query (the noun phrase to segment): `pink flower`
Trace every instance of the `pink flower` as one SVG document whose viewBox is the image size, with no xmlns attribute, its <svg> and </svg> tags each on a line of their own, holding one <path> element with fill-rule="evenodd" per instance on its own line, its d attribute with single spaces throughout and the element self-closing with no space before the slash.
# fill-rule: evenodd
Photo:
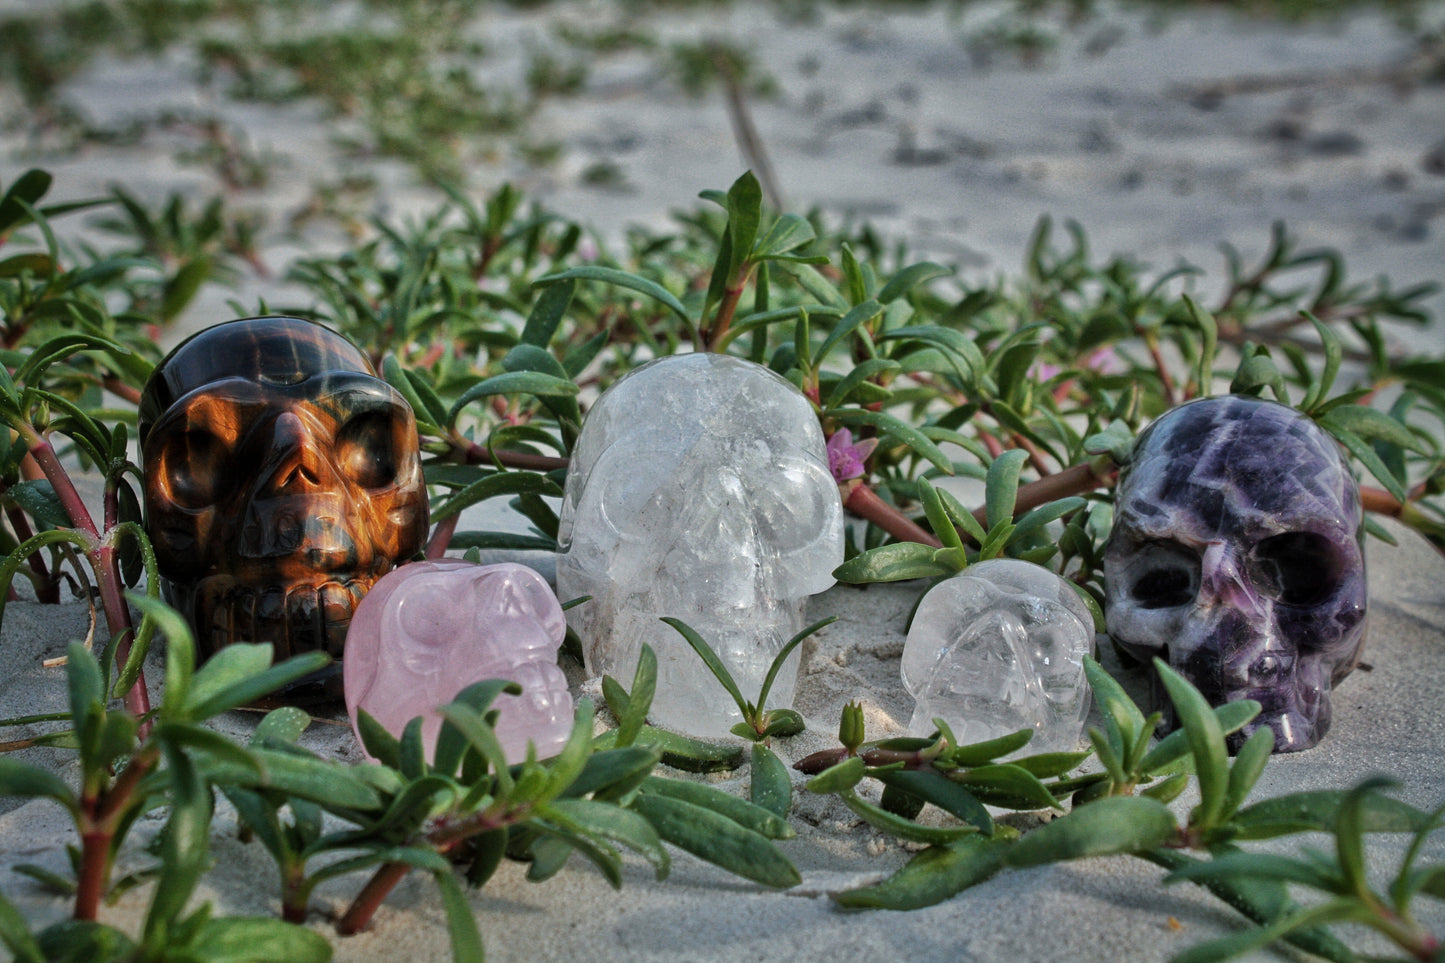
<svg viewBox="0 0 1445 963">
<path fill-rule="evenodd" d="M 1031 377 L 1036 381 L 1041 382 L 1048 381 L 1060 373 L 1063 369 L 1058 365 L 1045 362 L 1035 362 L 1030 372 Z"/>
<path fill-rule="evenodd" d="M 830 471 L 838 484 L 864 475 L 866 461 L 878 444 L 878 439 L 867 439 L 854 445 L 850 430 L 842 427 L 827 440 L 827 451 Z"/>
<path fill-rule="evenodd" d="M 1114 374 L 1121 373 L 1124 368 L 1112 346 L 1104 346 L 1093 352 L 1084 362 L 1085 367 L 1096 371 L 1102 374 Z"/>
</svg>

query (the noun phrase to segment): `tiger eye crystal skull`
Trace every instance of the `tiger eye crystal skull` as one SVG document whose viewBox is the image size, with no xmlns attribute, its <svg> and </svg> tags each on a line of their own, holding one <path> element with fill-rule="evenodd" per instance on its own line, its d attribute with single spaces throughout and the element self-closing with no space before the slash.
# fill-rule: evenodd
<svg viewBox="0 0 1445 963">
<path fill-rule="evenodd" d="M 1141 658 L 1159 655 L 1195 685 L 1213 705 L 1244 698 L 1259 700 L 1264 709 L 1250 726 L 1230 738 L 1233 750 L 1257 727 L 1273 728 L 1276 752 L 1298 751 L 1316 745 L 1330 727 L 1330 689 L 1353 669 L 1365 636 L 1366 594 L 1359 489 L 1334 440 L 1307 417 L 1282 403 L 1229 395 L 1190 402 L 1164 414 L 1140 436 L 1118 487 L 1114 526 L 1105 553 L 1107 631 L 1122 647 Z"/>
<path fill-rule="evenodd" d="M 146 520 L 167 597 L 193 624 L 202 656 L 233 642 L 271 642 L 278 658 L 309 650 L 323 650 L 339 658 L 354 608 L 376 579 L 422 546 L 429 522 L 414 415 L 406 401 L 379 377 L 364 354 L 343 337 L 316 323 L 288 317 L 259 317 L 220 323 L 185 340 L 158 364 L 144 390 L 139 413 Z"/>
</svg>

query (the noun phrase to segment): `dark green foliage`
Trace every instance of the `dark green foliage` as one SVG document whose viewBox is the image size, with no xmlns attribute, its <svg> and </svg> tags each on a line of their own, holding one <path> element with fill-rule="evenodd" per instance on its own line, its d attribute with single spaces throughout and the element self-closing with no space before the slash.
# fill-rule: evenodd
<svg viewBox="0 0 1445 963">
<path fill-rule="evenodd" d="M 1225 389 L 1282 397 L 1332 431 L 1377 485 L 1367 500 L 1438 541 L 1445 535 L 1445 455 L 1428 426 L 1445 422 L 1440 358 L 1395 359 L 1385 349 L 1388 324 L 1421 324 L 1424 290 L 1349 283 L 1337 256 L 1299 251 L 1282 227 L 1259 266 L 1227 256 L 1228 292 L 1207 308 L 1122 260 L 1095 263 L 1077 226 L 1060 242 L 1047 219 L 1038 225 L 1024 278 L 977 289 L 871 234 L 765 208 L 759 181 L 747 173 L 665 235 L 637 231 L 615 252 L 506 187 L 480 202 L 453 188 L 444 208 L 405 226 L 376 221 L 372 239 L 337 257 L 298 260 L 288 275 L 308 302 L 291 310 L 329 322 L 360 344 L 416 411 L 437 528 L 430 548 L 556 549 L 556 497 L 590 397 L 645 358 L 689 347 L 732 352 L 770 365 L 809 397 L 825 434 L 858 464 L 839 492 L 863 519 L 838 578 L 858 582 L 941 576 L 1001 554 L 1049 565 L 1097 603 L 1110 480 L 1146 420 L 1181 400 Z M 51 879 L 88 907 L 114 885 L 109 869 L 137 813 L 168 804 L 158 891 L 142 933 L 123 935 L 85 917 L 35 934 L 0 900 L 0 937 L 19 960 L 77 954 L 98 961 L 169 952 L 239 960 L 246 945 L 293 960 L 325 959 L 330 950 L 288 922 L 214 919 L 183 907 L 205 870 L 214 791 L 222 792 L 281 870 L 283 916 L 299 922 L 319 880 L 370 872 L 381 892 L 413 869 L 436 879 L 457 960 L 479 959 L 481 943 L 458 880 L 481 886 L 507 857 L 525 859 L 535 881 L 559 872 L 575 851 L 618 884 L 625 855 L 666 874 L 671 844 L 766 886 L 791 886 L 799 875 L 782 851 L 793 788 L 773 743 L 803 730 L 799 712 L 766 703 L 778 666 L 821 622 L 795 636 L 752 701 L 696 631 L 669 619 L 740 706 L 739 745 L 707 744 L 647 726 L 657 664 L 645 653 L 629 690 L 607 678 L 602 692 L 619 727 L 593 740 L 588 706 L 556 759 L 505 763 L 487 709 L 505 684 L 485 682 L 458 695 L 430 760 L 415 726 L 398 738 L 363 718 L 361 732 L 378 765 L 342 768 L 297 746 L 306 718 L 286 711 L 266 717 L 249 746 L 236 746 L 201 723 L 317 667 L 314 658 L 272 667 L 267 649 L 234 645 L 197 670 L 184 624 L 155 598 L 159 585 L 135 494 L 134 411 L 105 409 L 101 389 L 126 399 L 143 383 L 157 355 L 155 334 L 202 288 L 244 267 L 244 227 L 219 203 L 166 202 L 153 211 L 119 188 L 108 199 L 45 206 L 50 176 L 30 170 L 0 189 L 0 469 L 0 589 L 20 574 L 51 601 L 68 582 L 95 586 L 106 618 L 98 651 L 71 650 L 69 730 L 36 740 L 75 748 L 83 777 L 78 789 L 44 772 L 0 758 L 0 791 L 56 801 L 82 828 L 98 799 L 120 811 L 72 880 Z M 1105 672 L 1088 666 L 1104 725 L 1090 733 L 1091 753 L 1021 756 L 1028 732 L 968 747 L 941 725 L 935 738 L 867 742 L 859 706 L 844 713 L 839 749 L 811 762 L 809 790 L 830 793 L 874 829 L 927 847 L 888 881 L 837 898 L 844 906 L 906 908 L 937 902 L 1010 866 L 1129 852 L 1206 886 L 1263 928 L 1196 952 L 1209 960 L 1280 937 L 1333 958 L 1345 958 L 1329 924 L 1404 919 L 1415 896 L 1441 898 L 1445 875 L 1417 858 L 1440 822 L 1369 787 L 1242 804 L 1268 758 L 1267 736 L 1256 734 L 1231 762 L 1222 741 L 1259 711 L 1249 703 L 1210 708 L 1184 681 L 1161 669 L 1184 728 L 1165 739 Z M 1415 832 L 1417 840 L 1385 895 L 1368 890 L 1362 833 Z M 63 245 L 50 221 L 85 207 L 104 207 L 121 249 L 107 254 Z M 1255 858 L 1244 844 L 1306 830 L 1335 836 L 1334 861 Z M 149 639 L 160 629 L 170 647 L 163 702 L 148 719 L 136 683 Z M 503 498 L 532 526 L 528 533 L 454 531 L 463 508 Z M 737 769 L 749 760 L 749 801 L 653 772 L 659 763 L 697 773 Z M 1069 813 L 1018 840 L 985 806 Z M 103 477 L 105 514 L 93 520 L 69 480 L 74 461 Z M 965 507 L 945 485 L 950 474 L 983 482 L 984 505 Z M 1202 798 L 1183 821 L 1167 805 L 1193 781 Z M 1299 911 L 1285 886 L 1322 889 L 1327 902 Z M 132 627 L 124 591 L 145 574 L 148 588 Z M 463 80 L 427 74 L 441 100 L 467 91 Z M 342 928 L 363 924 L 375 907 L 368 896 L 347 912 Z M 1421 934 L 1402 923 L 1385 933 L 1408 949 Z M 376 38 L 357 33 L 335 49 L 367 51 Z M 365 109 L 387 116 L 386 96 L 373 88 Z M 471 9 L 458 2 L 438 17 L 442 26 Z M 1317 271 L 1313 289 L 1279 279 Z M 21 473 L 27 456 L 43 469 L 43 481 Z M 323 813 L 349 827 L 328 833 Z M 250 4 L 221 5 L 243 19 Z"/>
<path fill-rule="evenodd" d="M 1258 713 L 1258 705 L 1233 703 L 1211 711 L 1195 688 L 1157 659 L 1155 664 L 1179 712 L 1181 729 L 1149 749 L 1157 717 L 1146 718 L 1092 659 L 1087 666 L 1106 726 L 1089 734 L 1105 772 L 1096 776 L 1069 775 L 1082 759 L 1023 757 L 1003 766 L 990 761 L 1027 743 L 1011 738 L 973 746 L 956 746 L 945 726 L 934 741 L 908 739 L 862 745 L 798 763 L 809 772 L 839 758 L 807 784 L 812 792 L 834 793 L 878 829 L 905 840 L 933 843 L 883 882 L 833 895 L 841 907 L 905 910 L 934 904 L 985 881 L 1005 867 L 1024 867 L 1098 856 L 1131 854 L 1170 870 L 1165 883 L 1187 880 L 1201 884 L 1259 927 L 1195 947 L 1173 958 L 1181 963 L 1226 959 L 1281 939 L 1330 960 L 1353 960 L 1354 956 L 1327 927 L 1338 922 L 1360 923 L 1378 930 L 1417 959 L 1430 959 L 1436 938 L 1413 920 L 1409 904 L 1421 893 L 1438 898 L 1442 868 L 1417 866 L 1423 849 L 1445 822 L 1445 807 L 1427 814 L 1381 794 L 1387 782 L 1372 779 L 1348 791 L 1303 793 L 1239 807 L 1262 771 L 1273 736 L 1267 728 L 1258 729 L 1230 763 L 1223 738 Z M 993 823 L 973 795 L 990 786 L 990 804 L 1035 809 L 1038 800 L 1008 799 L 1014 792 L 1000 774 L 1010 767 L 1058 776 L 1042 787 L 1051 799 L 1073 795 L 1072 810 L 1023 835 Z M 1412 841 L 1386 893 L 1376 892 L 1366 875 L 1365 833 L 1411 833 Z M 1241 842 L 1312 831 L 1335 836 L 1333 861 L 1309 853 L 1301 858 L 1242 850 Z M 1201 800 L 1182 823 L 1153 789 L 1193 775 Z M 896 804 L 887 812 L 863 801 L 856 790 L 868 777 L 880 781 Z M 945 828 L 916 822 L 926 801 L 961 820 L 951 840 Z M 1289 895 L 1288 884 L 1321 891 L 1329 900 L 1302 908 Z"/>
</svg>

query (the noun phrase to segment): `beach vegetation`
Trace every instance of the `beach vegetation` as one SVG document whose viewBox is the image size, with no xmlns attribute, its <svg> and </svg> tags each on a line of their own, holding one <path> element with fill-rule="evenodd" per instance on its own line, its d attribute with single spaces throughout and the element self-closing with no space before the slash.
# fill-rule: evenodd
<svg viewBox="0 0 1445 963">
<path fill-rule="evenodd" d="M 1125 258 L 1095 258 L 1081 225 L 1039 222 L 1019 275 L 978 285 L 866 227 L 770 208 L 759 179 L 746 172 L 725 190 L 705 191 L 670 231 L 633 230 L 620 245 L 506 187 L 480 197 L 458 187 L 426 218 L 367 223 L 368 237 L 339 254 L 301 256 L 287 269 L 287 303 L 234 304 L 237 314 L 285 313 L 325 321 L 355 341 L 415 410 L 432 506 L 428 555 L 475 549 L 556 550 L 556 500 L 590 397 L 645 360 L 686 350 L 729 352 L 768 366 L 804 393 L 837 457 L 840 497 L 857 520 L 839 579 L 855 583 L 943 577 L 987 557 L 1021 557 L 1053 568 L 1098 604 L 1112 483 L 1142 425 L 1183 400 L 1231 391 L 1290 403 L 1333 433 L 1361 470 L 1372 535 L 1392 539 L 1384 515 L 1445 546 L 1445 357 L 1405 351 L 1392 332 L 1426 326 L 1432 286 L 1356 280 L 1335 251 L 1303 247 L 1280 225 L 1257 262 L 1227 250 L 1215 285 L 1193 264 L 1158 272 Z M 482 683 L 459 694 L 431 759 L 413 726 L 399 737 L 361 723 L 369 763 L 346 768 L 298 746 L 311 717 L 293 708 L 269 714 L 240 746 L 204 724 L 319 666 L 319 655 L 273 665 L 267 647 L 236 645 L 197 667 L 188 627 L 164 604 L 136 493 L 135 401 L 160 352 L 155 343 L 199 292 L 253 268 L 225 205 L 168 200 L 154 209 L 123 191 L 71 204 L 46 204 L 52 179 L 37 168 L 0 189 L 0 504 L 5 520 L 0 597 L 75 598 L 95 611 L 93 640 L 72 646 L 57 681 L 70 707 L 53 718 L 9 721 L 28 733 L 10 746 L 65 746 L 77 753 L 78 786 L 30 763 L 0 758 L 0 794 L 53 800 L 76 825 L 74 876 L 34 875 L 74 899 L 74 920 L 37 931 L 0 901 L 0 937 L 17 959 L 328 959 L 330 946 L 306 928 L 313 886 L 342 876 L 358 883 L 338 930 L 360 930 L 400 879 L 416 870 L 436 880 L 456 960 L 481 959 L 481 942 L 462 887 L 484 884 L 504 859 L 526 860 L 530 879 L 553 877 L 576 851 L 617 885 L 626 853 L 664 874 L 677 847 L 767 888 L 799 881 L 786 849 L 794 786 L 775 749 L 801 729 L 802 715 L 735 690 L 745 748 L 697 742 L 646 725 L 656 665 L 644 656 L 628 691 L 615 679 L 602 692 L 616 727 L 594 738 L 594 710 L 584 702 L 570 743 L 556 758 L 505 765 L 491 730 L 491 703 L 508 683 Z M 1089 670 L 1102 712 L 1087 751 L 1007 759 L 1027 738 L 961 746 L 944 725 L 932 739 L 867 741 L 858 707 L 845 708 L 838 752 L 809 762 L 808 792 L 831 794 L 866 824 L 924 849 L 885 883 L 836 895 L 842 906 L 906 908 L 944 899 L 1011 867 L 1114 854 L 1141 856 L 1220 895 L 1257 925 L 1180 958 L 1217 959 L 1281 937 L 1334 960 L 1352 958 L 1331 927 L 1346 920 L 1373 926 L 1415 959 L 1438 959 L 1439 943 L 1409 915 L 1415 900 L 1445 898 L 1441 867 L 1421 864 L 1442 817 L 1395 802 L 1378 783 L 1243 805 L 1270 752 L 1257 733 L 1230 762 L 1223 741 L 1258 709 L 1246 703 L 1215 708 L 1161 668 L 1184 727 L 1156 743 L 1151 718 L 1096 666 Z M 278 865 L 278 918 L 227 920 L 187 902 L 207 868 L 217 794 Z M 125 934 L 94 920 L 100 900 L 137 880 L 111 872 L 141 813 L 166 812 L 144 930 Z M 1366 832 L 1413 833 L 1397 873 L 1383 889 L 1363 872 Z M 1333 854 L 1253 854 L 1245 842 L 1310 831 L 1331 834 Z M 749 800 L 663 772 L 738 768 L 753 766 Z M 484 501 L 511 507 L 529 532 L 466 529 L 464 511 Z M 82 217 L 96 218 L 115 243 L 106 250 L 63 233 Z M 988 806 L 1058 816 L 1027 833 L 989 813 Z M 149 646 L 165 639 L 164 684 L 149 685 L 142 671 Z M 1168 804 L 1193 782 L 1201 802 L 1181 819 Z M 101 486 L 96 514 L 75 483 L 87 476 Z M 674 624 L 706 662 L 707 640 Z M 1291 885 L 1322 895 L 1296 904 Z M 919 821 L 926 804 L 949 818 Z"/>
</svg>

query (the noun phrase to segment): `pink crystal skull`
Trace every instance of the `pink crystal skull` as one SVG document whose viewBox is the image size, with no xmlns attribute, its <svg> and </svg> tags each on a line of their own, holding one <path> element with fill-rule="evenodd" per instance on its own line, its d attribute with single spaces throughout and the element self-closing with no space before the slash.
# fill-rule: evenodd
<svg viewBox="0 0 1445 963">
<path fill-rule="evenodd" d="M 522 685 L 522 696 L 501 695 L 493 705 L 500 711 L 495 731 L 510 764 L 524 760 L 530 741 L 541 759 L 557 753 L 566 742 L 573 723 L 573 706 L 564 675 L 555 661 L 567 627 L 560 605 L 545 580 L 533 570 L 513 562 L 479 566 L 456 558 L 410 563 L 383 576 L 358 606 L 348 632 L 343 670 L 346 706 L 354 724 L 362 708 L 397 737 L 411 718 L 421 715 L 423 741 L 430 759 L 443 720 L 436 710 L 473 682 L 502 678 Z"/>
</svg>

